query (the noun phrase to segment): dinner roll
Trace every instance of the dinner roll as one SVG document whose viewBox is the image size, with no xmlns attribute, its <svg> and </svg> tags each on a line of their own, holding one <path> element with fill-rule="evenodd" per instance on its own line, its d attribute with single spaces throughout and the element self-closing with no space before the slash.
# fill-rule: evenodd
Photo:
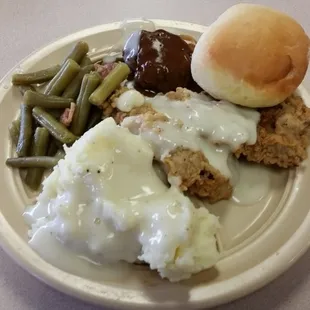
<svg viewBox="0 0 310 310">
<path fill-rule="evenodd" d="M 193 53 L 191 67 L 192 75 L 197 84 L 215 98 L 229 101 L 236 104 L 252 108 L 273 106 L 281 102 L 292 94 L 303 80 L 308 66 L 309 39 L 301 26 L 289 16 L 264 6 L 251 4 L 239 4 L 230 8 L 217 19 L 200 38 Z"/>
</svg>

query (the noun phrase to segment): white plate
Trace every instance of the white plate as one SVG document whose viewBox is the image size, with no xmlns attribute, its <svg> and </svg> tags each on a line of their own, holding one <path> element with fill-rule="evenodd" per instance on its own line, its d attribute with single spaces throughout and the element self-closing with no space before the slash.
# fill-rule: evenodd
<svg viewBox="0 0 310 310">
<path fill-rule="evenodd" d="M 223 257 L 214 269 L 198 274 L 191 279 L 178 284 L 172 284 L 167 281 L 160 280 L 157 274 L 142 266 L 130 266 L 125 274 L 107 278 L 105 274 L 99 276 L 94 270 L 84 271 L 84 277 L 61 270 L 45 261 L 27 245 L 27 227 L 22 217 L 23 210 L 33 197 L 25 191 L 18 173 L 6 167 L 4 163 L 6 158 L 13 154 L 8 137 L 8 126 L 17 113 L 21 99 L 19 92 L 10 83 L 12 73 L 19 69 L 26 71 L 41 69 L 60 62 L 72 46 L 73 42 L 84 38 L 91 47 L 99 48 L 113 43 L 121 36 L 118 29 L 119 23 L 114 23 L 85 30 L 66 37 L 32 54 L 9 72 L 2 81 L 0 87 L 0 140 L 3 150 L 0 154 L 0 163 L 3 173 L 0 178 L 0 193 L 1 197 L 0 216 L 0 231 L 1 243 L 4 248 L 18 264 L 49 285 L 63 292 L 97 304 L 128 309 L 147 308 L 169 308 L 184 309 L 209 307 L 224 303 L 248 294 L 270 282 L 291 266 L 306 250 L 310 243 L 310 222 L 308 186 L 310 180 L 309 159 L 297 170 L 285 171 L 265 170 L 271 179 L 269 195 L 258 204 L 250 207 L 240 206 L 225 202 L 212 207 L 212 212 L 219 215 L 223 227 L 220 235 L 223 251 Z M 156 26 L 177 33 L 185 33 L 198 37 L 205 27 L 187 23 L 173 21 L 155 20 Z M 301 86 L 300 92 L 306 102 L 310 103 L 309 96 Z"/>
</svg>

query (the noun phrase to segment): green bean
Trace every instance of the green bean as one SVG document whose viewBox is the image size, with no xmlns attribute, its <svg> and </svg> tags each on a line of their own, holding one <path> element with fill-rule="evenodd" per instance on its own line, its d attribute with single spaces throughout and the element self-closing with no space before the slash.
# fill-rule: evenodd
<svg viewBox="0 0 310 310">
<path fill-rule="evenodd" d="M 84 56 L 80 64 L 81 67 L 84 67 L 92 64 L 92 62 L 88 56 L 86 56 L 88 55 Z"/>
<path fill-rule="evenodd" d="M 32 156 L 44 156 L 46 155 L 50 136 L 48 131 L 46 128 L 38 127 L 35 132 L 33 141 L 32 150 Z M 44 172 L 44 170 L 45 169 L 36 167 L 37 168 L 32 168 L 27 171 L 27 173 L 25 181 L 26 183 L 30 188 L 35 190 L 40 186 Z"/>
<path fill-rule="evenodd" d="M 24 95 L 27 90 L 36 91 L 34 87 L 31 85 L 21 85 L 17 88 L 19 88 L 20 92 L 22 95 L 23 97 Z"/>
<path fill-rule="evenodd" d="M 88 53 L 89 49 L 89 47 L 87 43 L 83 41 L 78 41 L 71 51 L 64 61 L 65 62 L 69 59 L 71 59 L 78 63 L 79 64 L 82 60 L 84 56 Z"/>
<path fill-rule="evenodd" d="M 80 70 L 80 66 L 73 60 L 72 59 L 68 59 L 63 65 L 60 70 L 49 83 L 46 88 L 44 92 L 44 94 L 49 95 L 53 95 L 60 96 L 65 89 L 76 75 L 77 75 Z"/>
<path fill-rule="evenodd" d="M 54 157 L 58 159 L 59 160 L 64 158 L 65 157 L 65 153 L 64 150 L 60 149 L 59 149 L 55 155 Z"/>
<path fill-rule="evenodd" d="M 32 155 L 35 156 L 44 156 L 47 152 L 48 144 L 50 136 L 48 131 L 46 128 L 42 127 L 38 127 L 35 132 L 34 137 L 32 148 Z"/>
<path fill-rule="evenodd" d="M 55 142 L 59 150 L 63 150 L 64 144 L 60 141 L 55 139 Z"/>
<path fill-rule="evenodd" d="M 28 85 L 32 84 L 43 83 L 48 81 L 52 79 L 60 70 L 61 66 L 60 65 L 56 65 L 45 69 L 34 72 L 21 74 L 17 73 L 12 76 L 12 83 L 15 85 Z"/>
<path fill-rule="evenodd" d="M 130 72 L 130 70 L 128 66 L 124 63 L 118 63 L 116 67 L 111 71 L 101 83 L 98 87 L 91 95 L 89 99 L 92 104 L 99 106 L 104 102 L 121 83 L 122 81 L 126 79 Z"/>
<path fill-rule="evenodd" d="M 12 158 L 8 158 L 6 161 L 6 165 L 7 165 L 14 168 L 51 168 L 58 164 L 59 158 L 55 157 L 47 156 L 34 156 L 30 157 Z"/>
<path fill-rule="evenodd" d="M 9 131 L 11 140 L 13 145 L 16 146 L 18 142 L 20 133 L 20 127 L 21 121 L 19 117 L 18 119 L 14 120 L 9 127 Z"/>
<path fill-rule="evenodd" d="M 25 92 L 24 97 L 24 103 L 30 106 L 39 106 L 45 108 L 52 109 L 50 108 L 57 109 L 62 109 L 69 108 L 73 100 L 70 98 L 64 98 L 57 96 L 50 96 L 39 93 L 34 91 L 29 90 Z"/>
<path fill-rule="evenodd" d="M 19 137 L 16 149 L 16 152 L 19 157 L 22 157 L 27 156 L 31 145 L 33 130 L 33 125 L 32 116 L 31 112 L 32 108 L 24 104 L 21 104 L 20 113 L 21 120 Z"/>
<path fill-rule="evenodd" d="M 77 140 L 78 138 L 69 131 L 64 125 L 59 122 L 50 114 L 45 111 L 41 108 L 40 107 L 36 107 L 34 108 L 33 109 L 33 115 L 36 120 L 44 127 L 48 130 L 53 137 L 58 140 L 64 144 L 70 144 Z"/>
<path fill-rule="evenodd" d="M 62 95 L 62 97 L 68 98 L 72 98 L 75 100 L 78 96 L 82 82 L 84 75 L 91 72 L 94 68 L 94 65 L 90 65 L 83 67 L 81 70 L 75 77 L 68 86 L 67 86 Z"/>
<path fill-rule="evenodd" d="M 63 148 L 63 144 L 59 141 L 55 139 L 52 137 L 50 144 L 48 149 L 47 156 L 56 156 L 54 155 L 58 153 L 56 152 L 64 152 Z"/>
<path fill-rule="evenodd" d="M 102 120 L 102 116 L 103 114 L 102 110 L 97 107 L 93 105 L 92 105 L 89 118 L 88 121 L 86 129 L 86 131 L 92 128 L 96 125 Z"/>
<path fill-rule="evenodd" d="M 84 132 L 86 127 L 91 105 L 89 101 L 89 97 L 99 84 L 101 80 L 100 76 L 96 73 L 91 74 L 86 74 L 83 79 L 80 92 L 76 102 L 76 106 L 71 125 L 71 130 L 74 135 L 81 136 Z"/>
<path fill-rule="evenodd" d="M 49 109 L 48 112 L 50 114 L 57 120 L 59 120 L 64 111 L 63 109 Z"/>
<path fill-rule="evenodd" d="M 49 140 L 51 141 L 50 142 L 47 153 L 47 156 L 53 156 L 57 153 L 58 149 L 58 146 L 55 139 L 53 138 Z"/>
</svg>

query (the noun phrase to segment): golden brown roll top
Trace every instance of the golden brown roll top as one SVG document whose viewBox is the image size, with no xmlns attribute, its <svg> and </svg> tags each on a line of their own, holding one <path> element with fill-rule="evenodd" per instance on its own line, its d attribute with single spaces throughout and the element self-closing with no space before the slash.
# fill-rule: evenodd
<svg viewBox="0 0 310 310">
<path fill-rule="evenodd" d="M 306 73 L 308 65 L 309 39 L 301 26 L 289 16 L 264 6 L 249 4 L 239 4 L 230 8 L 219 17 L 200 38 L 193 53 L 191 69 L 194 80 L 205 90 L 218 99 L 224 99 L 243 106 L 252 107 L 264 107 L 276 105 L 292 94 L 301 83 Z"/>
</svg>

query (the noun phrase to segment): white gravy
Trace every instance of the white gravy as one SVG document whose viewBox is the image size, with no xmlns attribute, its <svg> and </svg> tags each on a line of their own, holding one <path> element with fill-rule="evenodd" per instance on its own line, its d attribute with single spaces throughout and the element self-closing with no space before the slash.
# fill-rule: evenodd
<svg viewBox="0 0 310 310">
<path fill-rule="evenodd" d="M 191 92 L 191 98 L 184 101 L 171 100 L 162 95 L 158 95 L 153 98 L 147 99 L 155 110 L 164 114 L 171 120 L 181 120 L 187 130 L 194 131 L 196 134 L 206 138 L 213 143 L 222 144 L 226 144 L 230 146 L 232 150 L 237 149 L 242 143 L 253 144 L 256 142 L 257 134 L 257 124 L 261 115 L 257 111 L 240 107 L 225 101 L 210 101 L 209 97 L 202 94 L 198 94 Z"/>
<path fill-rule="evenodd" d="M 253 144 L 256 142 L 257 134 L 257 125 L 260 115 L 257 111 L 239 107 L 224 101 L 219 102 L 210 100 L 210 98 L 202 94 L 191 93 L 191 97 L 185 101 L 171 100 L 163 95 L 158 95 L 153 98 L 147 98 L 146 102 L 151 103 L 153 109 L 166 115 L 169 120 L 168 122 L 156 121 L 151 128 L 144 126 L 142 120 L 139 116 L 129 117 L 123 121 L 122 126 L 129 128 L 131 132 L 141 135 L 152 147 L 156 158 L 160 160 L 167 156 L 170 152 L 178 147 L 182 147 L 189 148 L 196 151 L 202 151 L 212 166 L 219 170 L 222 174 L 230 178 L 233 176 L 228 159 L 231 152 L 239 147 L 242 143 Z"/>
<path fill-rule="evenodd" d="M 65 159 L 61 160 L 49 177 L 45 180 L 43 190 L 37 199 L 37 203 L 25 212 L 24 217 L 32 227 L 30 231 L 30 245 L 54 259 L 53 255 L 63 250 L 49 237 L 51 236 L 70 249 L 76 255 L 73 261 L 77 266 L 81 260 L 77 257 L 83 257 L 98 264 L 123 261 L 132 263 L 139 259 L 149 263 L 152 269 L 157 269 L 162 277 L 167 277 L 172 281 L 178 281 L 214 264 L 218 258 L 214 235 L 218 228 L 218 220 L 205 209 L 196 209 L 189 199 L 180 192 L 178 188 L 173 186 L 169 188 L 160 180 L 152 166 L 154 155 L 149 145 L 140 137 L 130 134 L 127 129 L 117 126 L 112 118 L 108 118 L 87 132 L 67 150 Z M 207 240 L 203 250 L 200 245 L 202 239 Z M 177 259 L 186 261 L 185 265 L 178 265 Z M 45 242 L 55 249 L 46 249 Z M 183 257 L 182 251 L 189 253 Z M 176 253 L 177 249 L 181 250 L 180 255 Z"/>
</svg>

